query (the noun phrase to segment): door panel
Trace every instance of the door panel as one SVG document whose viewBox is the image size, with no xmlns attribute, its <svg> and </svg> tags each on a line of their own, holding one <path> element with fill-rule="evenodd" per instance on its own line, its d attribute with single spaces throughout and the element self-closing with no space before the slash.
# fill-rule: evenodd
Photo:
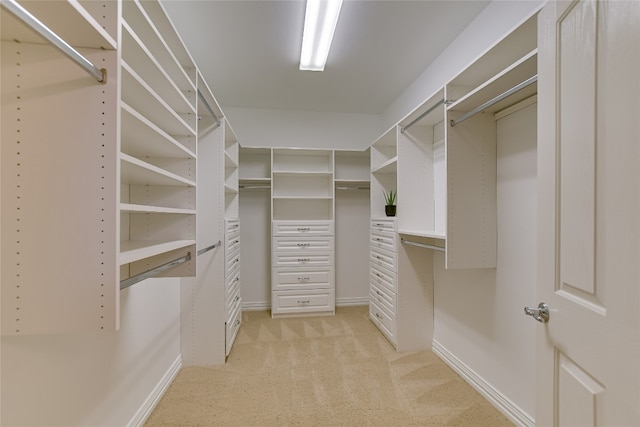
<svg viewBox="0 0 640 427">
<path fill-rule="evenodd" d="M 549 322 L 539 327 L 537 343 L 536 426 L 640 426 L 640 67 L 640 2 L 579 0 L 574 2 L 548 1 L 539 16 L 538 99 L 538 201 L 539 205 L 538 276 L 538 295 L 550 308 Z"/>
</svg>

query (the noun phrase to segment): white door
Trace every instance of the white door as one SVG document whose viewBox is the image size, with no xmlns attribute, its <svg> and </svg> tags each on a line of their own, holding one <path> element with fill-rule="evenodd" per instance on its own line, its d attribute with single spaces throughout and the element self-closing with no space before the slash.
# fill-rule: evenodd
<svg viewBox="0 0 640 427">
<path fill-rule="evenodd" d="M 574 2 L 549 1 L 539 15 L 539 88 L 538 171 L 539 187 L 538 296 L 549 305 L 549 321 L 539 325 L 537 343 L 536 424 L 540 426 L 640 426 L 640 65 L 640 1 L 607 1 L 579 0 Z"/>
</svg>

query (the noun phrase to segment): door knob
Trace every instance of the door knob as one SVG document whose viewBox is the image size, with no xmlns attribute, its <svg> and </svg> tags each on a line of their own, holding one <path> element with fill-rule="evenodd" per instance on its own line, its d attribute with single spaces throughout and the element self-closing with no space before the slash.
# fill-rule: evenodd
<svg viewBox="0 0 640 427">
<path fill-rule="evenodd" d="M 547 304 L 542 302 L 536 307 L 524 307 L 524 311 L 526 315 L 532 316 L 536 321 L 543 323 L 547 323 L 549 320 L 549 308 Z"/>
</svg>

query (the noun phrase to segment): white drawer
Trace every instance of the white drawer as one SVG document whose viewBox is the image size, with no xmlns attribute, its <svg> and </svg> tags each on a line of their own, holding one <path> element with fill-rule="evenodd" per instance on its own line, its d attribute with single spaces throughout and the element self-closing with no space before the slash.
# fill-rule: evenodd
<svg viewBox="0 0 640 427">
<path fill-rule="evenodd" d="M 227 357 L 230 352 L 233 343 L 236 337 L 239 330 L 241 324 L 242 314 L 242 310 L 240 309 L 240 305 L 238 305 L 237 310 L 233 312 L 231 316 L 227 321 L 225 328 L 225 339 L 226 349 L 225 353 Z"/>
<path fill-rule="evenodd" d="M 335 295 L 333 289 L 320 289 L 316 290 L 282 291 L 272 291 L 272 315 L 285 314 L 323 312 L 335 312 Z"/>
<path fill-rule="evenodd" d="M 392 234 L 396 234 L 396 219 L 381 219 L 371 218 L 370 227 L 371 231 L 387 232 Z"/>
<path fill-rule="evenodd" d="M 374 247 L 382 248 L 391 251 L 396 252 L 397 249 L 396 244 L 397 239 L 395 234 L 386 232 L 382 232 L 374 230 L 371 230 L 370 237 L 370 245 Z"/>
<path fill-rule="evenodd" d="M 370 283 L 375 284 L 386 288 L 393 292 L 397 292 L 397 274 L 390 271 L 378 265 L 371 263 L 370 270 Z"/>
<path fill-rule="evenodd" d="M 240 231 L 240 221 L 238 220 L 225 220 L 225 234 L 236 230 Z"/>
<path fill-rule="evenodd" d="M 297 268 L 293 269 L 287 268 L 278 268 L 272 270 L 272 285 L 274 290 L 312 289 L 327 288 L 333 288 L 334 280 L 334 271 L 332 267 L 326 268 Z"/>
<path fill-rule="evenodd" d="M 273 251 L 284 251 L 304 253 L 306 251 L 334 251 L 334 239 L 332 236 L 320 237 L 313 237 L 302 236 L 298 237 L 272 237 L 272 247 Z"/>
<path fill-rule="evenodd" d="M 374 301 L 378 305 L 382 306 L 388 310 L 392 314 L 396 314 L 396 294 L 383 287 L 372 284 L 370 286 L 370 301 Z"/>
<path fill-rule="evenodd" d="M 239 268 L 233 276 L 227 279 L 225 285 L 225 295 L 228 300 L 234 293 L 239 293 L 240 289 L 240 281 Z"/>
<path fill-rule="evenodd" d="M 396 326 L 395 316 L 389 313 L 384 309 L 373 301 L 370 301 L 369 308 L 369 315 L 372 321 L 395 347 L 396 342 L 396 338 L 395 334 Z"/>
<path fill-rule="evenodd" d="M 239 291 L 239 287 L 234 294 L 230 295 L 226 302 L 226 316 L 228 322 L 234 314 L 240 307 L 241 297 Z"/>
<path fill-rule="evenodd" d="M 371 264 L 383 267 L 394 273 L 397 272 L 397 262 L 396 253 L 379 248 L 371 247 L 370 250 L 370 258 Z"/>
<path fill-rule="evenodd" d="M 273 267 L 303 267 L 326 266 L 333 266 L 333 252 L 318 252 L 314 253 L 306 252 L 302 253 L 274 252 L 272 256 Z"/>
<path fill-rule="evenodd" d="M 290 236 L 327 235 L 334 235 L 334 223 L 331 221 L 272 221 L 272 232 L 273 236 Z"/>
<path fill-rule="evenodd" d="M 226 255 L 225 259 L 226 277 L 231 277 L 239 266 L 240 260 L 240 251 L 238 247 L 237 249 Z"/>
<path fill-rule="evenodd" d="M 225 235 L 225 245 L 226 253 L 229 253 L 236 249 L 240 247 L 240 234 L 239 230 L 232 232 Z"/>
</svg>

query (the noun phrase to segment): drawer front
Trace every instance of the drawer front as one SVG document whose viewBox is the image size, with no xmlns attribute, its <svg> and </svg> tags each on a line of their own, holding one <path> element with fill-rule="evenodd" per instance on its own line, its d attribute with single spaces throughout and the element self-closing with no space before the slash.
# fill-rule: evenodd
<svg viewBox="0 0 640 427">
<path fill-rule="evenodd" d="M 312 289 L 327 288 L 333 288 L 334 280 L 334 272 L 333 268 L 299 268 L 293 269 L 279 268 L 272 271 L 272 284 L 274 290 Z"/>
<path fill-rule="evenodd" d="M 238 220 L 225 220 L 225 234 L 234 231 L 239 231 L 240 229 L 240 221 Z"/>
<path fill-rule="evenodd" d="M 227 321 L 229 321 L 236 311 L 240 309 L 241 297 L 239 291 L 239 287 L 235 292 L 230 295 L 226 302 L 226 308 L 225 312 Z"/>
<path fill-rule="evenodd" d="M 283 314 L 289 314 L 311 312 L 318 312 L 335 311 L 335 298 L 333 289 L 318 289 L 320 290 L 298 291 L 272 291 L 272 315 Z"/>
<path fill-rule="evenodd" d="M 226 255 L 225 259 L 226 269 L 226 277 L 231 277 L 234 273 L 239 267 L 240 261 L 240 252 L 238 247 L 237 249 L 230 253 Z"/>
<path fill-rule="evenodd" d="M 242 316 L 242 310 L 240 309 L 240 305 L 238 305 L 238 309 L 234 312 L 228 320 L 225 326 L 225 342 L 226 346 L 225 353 L 227 357 L 231 350 L 234 341 L 238 333 L 241 324 Z"/>
<path fill-rule="evenodd" d="M 272 255 L 273 267 L 303 267 L 326 266 L 333 266 L 333 252 L 315 253 L 300 251 L 299 253 L 279 252 L 274 252 Z"/>
<path fill-rule="evenodd" d="M 371 284 L 370 289 L 370 301 L 374 301 L 376 304 L 385 308 L 392 314 L 396 314 L 396 294 L 383 287 L 379 287 L 374 284 Z"/>
<path fill-rule="evenodd" d="M 225 296 L 227 300 L 232 299 L 233 295 L 240 293 L 240 280 L 239 269 L 235 273 L 233 277 L 227 279 L 225 286 Z"/>
<path fill-rule="evenodd" d="M 384 287 L 389 290 L 393 292 L 397 292 L 397 274 L 390 271 L 378 265 L 371 263 L 370 268 L 370 283 L 374 284 L 379 287 Z"/>
<path fill-rule="evenodd" d="M 372 218 L 370 223 L 370 227 L 371 231 L 385 232 L 393 234 L 397 233 L 396 232 L 396 219 L 378 219 Z"/>
<path fill-rule="evenodd" d="M 379 248 L 371 247 L 370 250 L 370 260 L 372 265 L 383 267 L 392 272 L 397 272 L 397 262 L 396 253 Z"/>
<path fill-rule="evenodd" d="M 231 232 L 225 235 L 225 245 L 226 253 L 229 253 L 235 250 L 240 247 L 240 233 L 238 229 L 237 231 Z"/>
<path fill-rule="evenodd" d="M 272 232 L 273 236 L 289 236 L 294 237 L 298 236 L 329 235 L 334 235 L 334 223 L 331 221 L 273 221 L 272 226 Z"/>
<path fill-rule="evenodd" d="M 369 315 L 371 320 L 378 328 L 391 342 L 394 346 L 396 345 L 395 322 L 395 316 L 389 313 L 374 302 L 372 300 L 369 305 Z"/>
<path fill-rule="evenodd" d="M 370 245 L 374 247 L 381 248 L 394 252 L 397 250 L 396 243 L 396 235 L 392 233 L 383 232 L 371 230 L 370 237 Z"/>
<path fill-rule="evenodd" d="M 273 251 L 287 251 L 292 252 L 294 251 L 302 253 L 306 251 L 334 251 L 334 238 L 329 236 L 323 237 L 310 237 L 302 236 L 300 237 L 272 237 L 272 247 Z"/>
</svg>

